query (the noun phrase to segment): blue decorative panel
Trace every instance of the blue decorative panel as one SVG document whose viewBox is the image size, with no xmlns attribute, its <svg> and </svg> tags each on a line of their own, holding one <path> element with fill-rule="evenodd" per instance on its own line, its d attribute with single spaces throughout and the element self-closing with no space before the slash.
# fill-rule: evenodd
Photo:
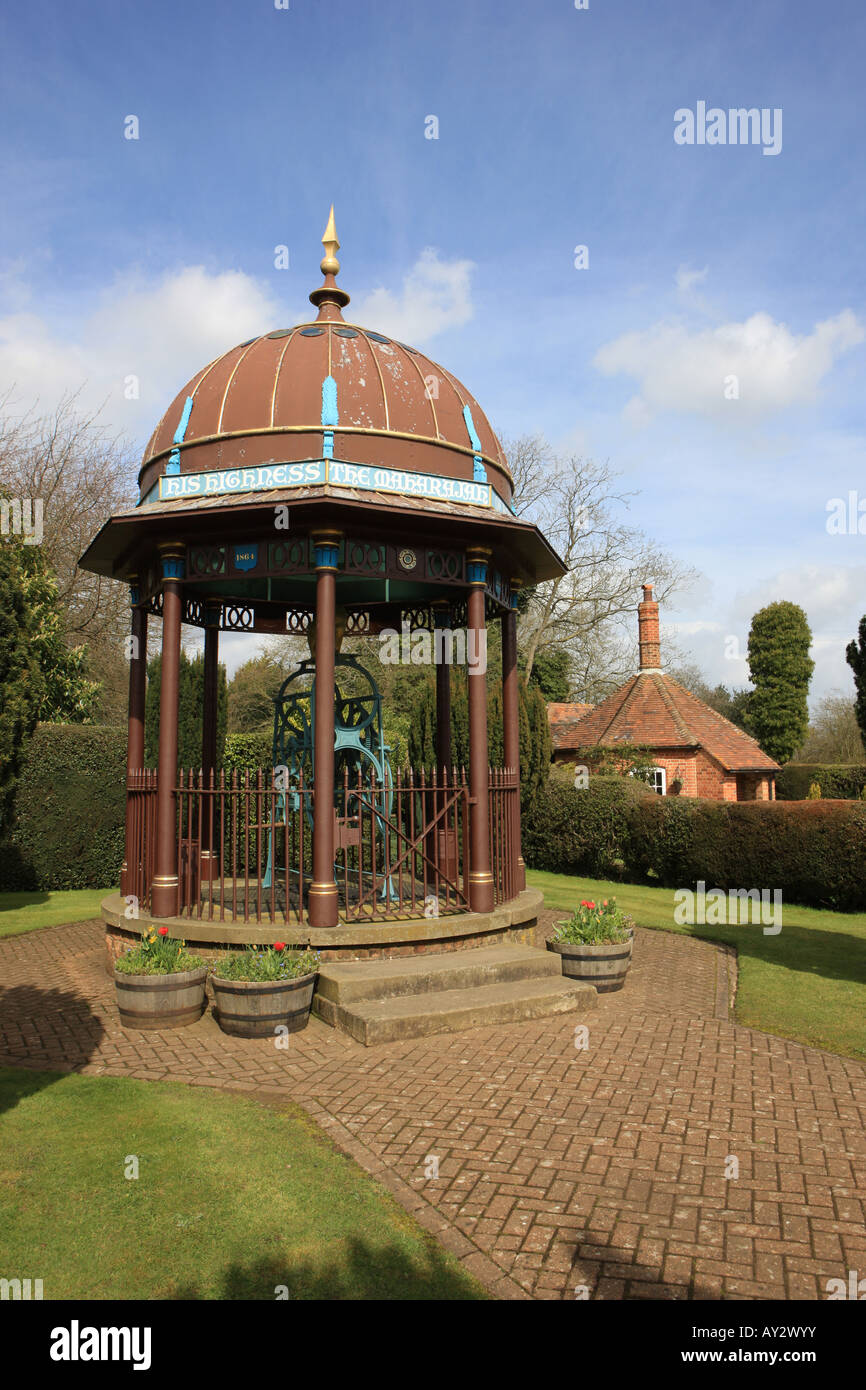
<svg viewBox="0 0 866 1390">
<path fill-rule="evenodd" d="M 178 445 L 183 442 L 193 405 L 193 397 L 187 397 L 185 403 L 180 422 L 174 436 L 173 442 Z"/>
<path fill-rule="evenodd" d="M 317 568 L 334 569 L 338 568 L 339 556 L 339 546 L 336 544 L 327 543 L 323 544 L 315 544 L 314 548 L 315 564 Z"/>
<path fill-rule="evenodd" d="M 236 570 L 247 571 L 254 569 L 258 563 L 258 546 L 253 544 L 235 546 L 233 552 L 233 563 Z"/>
<path fill-rule="evenodd" d="M 321 421 L 323 428 L 335 428 L 339 422 L 339 417 L 337 395 L 337 384 L 332 375 L 328 375 L 322 382 L 322 400 Z"/>
<path fill-rule="evenodd" d="M 487 565 L 486 561 L 472 560 L 474 561 L 467 561 L 466 571 L 467 579 L 470 584 L 485 584 L 487 575 Z"/>
<path fill-rule="evenodd" d="M 469 405 L 463 407 L 463 415 L 472 448 L 480 454 L 482 450 L 481 442 L 476 430 Z"/>
<path fill-rule="evenodd" d="M 177 556 L 164 556 L 162 559 L 162 574 L 164 579 L 183 579 L 185 571 L 185 565 L 183 557 Z"/>
</svg>

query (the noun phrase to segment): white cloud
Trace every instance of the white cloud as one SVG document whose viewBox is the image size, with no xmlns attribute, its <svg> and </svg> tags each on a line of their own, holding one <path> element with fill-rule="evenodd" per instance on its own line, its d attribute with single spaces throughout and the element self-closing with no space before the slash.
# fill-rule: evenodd
<svg viewBox="0 0 866 1390">
<path fill-rule="evenodd" d="M 706 300 L 696 291 L 696 287 L 704 282 L 708 275 L 708 266 L 698 271 L 684 264 L 678 267 L 675 276 L 675 283 L 677 292 L 680 299 L 686 306 L 708 313 L 708 306 Z"/>
<path fill-rule="evenodd" d="M 445 330 L 463 325 L 473 317 L 474 310 L 471 300 L 471 279 L 474 263 L 468 260 L 441 261 L 436 248 L 426 248 L 404 278 L 401 291 L 397 294 L 382 287 L 353 300 L 349 314 L 353 321 L 388 334 L 401 341 L 420 345 Z"/>
<path fill-rule="evenodd" d="M 700 270 L 694 270 L 685 265 L 680 265 L 676 271 L 675 280 L 677 290 L 682 293 L 687 293 L 693 289 L 695 285 L 701 283 L 706 279 L 708 272 L 708 266 Z"/>
<path fill-rule="evenodd" d="M 743 322 L 729 322 L 710 329 L 692 330 L 678 321 L 660 322 L 647 330 L 629 333 L 601 347 L 593 364 L 606 375 L 624 374 L 637 380 L 641 392 L 627 404 L 626 413 L 632 424 L 645 423 L 650 413 L 669 410 L 735 419 L 773 412 L 815 398 L 819 385 L 840 355 L 864 341 L 864 328 L 852 311 L 847 309 L 835 317 L 818 323 L 809 335 L 797 335 L 766 313 L 756 313 Z M 738 398 L 725 398 L 726 383 L 736 377 Z"/>
<path fill-rule="evenodd" d="M 137 270 L 124 271 L 98 297 L 96 306 L 66 329 L 57 325 L 56 305 L 49 310 L 34 304 L 22 262 L 7 266 L 0 278 L 0 291 L 7 310 L 0 318 L 0 390 L 14 386 L 11 408 L 18 412 L 36 402 L 48 412 L 65 393 L 78 392 L 81 409 L 102 409 L 101 422 L 143 443 L 185 381 L 215 357 L 252 336 L 311 317 L 311 306 L 294 313 L 276 300 L 267 285 L 240 271 L 212 272 L 201 266 L 187 266 L 153 280 Z M 398 294 L 381 287 L 351 303 L 351 318 L 410 342 L 421 342 L 472 317 L 470 280 L 473 263 L 463 260 L 441 261 L 435 250 L 425 250 L 408 273 Z M 139 399 L 125 399 L 125 382 L 131 376 L 138 378 Z"/>
<path fill-rule="evenodd" d="M 772 602 L 786 600 L 799 604 L 806 613 L 814 633 L 837 629 L 848 631 L 851 613 L 858 613 L 853 627 L 866 609 L 866 565 L 813 565 L 797 565 L 778 572 L 736 598 L 736 610 L 748 624 L 754 612 Z M 854 634 L 853 629 L 846 641 Z"/>
<path fill-rule="evenodd" d="M 237 271 L 212 273 L 197 265 L 169 273 L 154 282 L 135 270 L 119 276 L 99 297 L 96 308 L 81 320 L 77 332 L 58 332 L 47 315 L 31 310 L 0 317 L 0 382 L 14 387 L 13 397 L 16 410 L 37 401 L 48 411 L 65 392 L 79 391 L 82 408 L 94 409 L 104 403 L 103 422 L 134 437 L 149 434 L 171 399 L 195 371 L 228 348 L 273 326 L 280 313 L 265 288 L 251 277 Z M 133 375 L 139 379 L 139 399 L 125 399 L 125 380 Z"/>
<path fill-rule="evenodd" d="M 853 678 L 845 659 L 845 646 L 855 637 L 860 618 L 866 610 L 866 564 L 845 566 L 805 565 L 780 570 L 742 591 L 733 593 L 718 583 L 707 607 L 714 609 L 714 619 L 678 622 L 662 614 L 663 641 L 665 629 L 675 631 L 682 645 L 688 649 L 689 658 L 699 665 L 710 684 L 748 685 L 747 646 L 752 617 L 760 609 L 773 602 L 784 600 L 799 604 L 806 614 L 813 636 L 811 655 L 816 664 L 810 688 L 810 705 L 835 688 L 853 697 Z"/>
<path fill-rule="evenodd" d="M 703 620 L 681 621 L 667 625 L 679 635 L 691 637 L 700 634 L 717 634 L 722 630 L 722 626 L 718 621 Z"/>
</svg>

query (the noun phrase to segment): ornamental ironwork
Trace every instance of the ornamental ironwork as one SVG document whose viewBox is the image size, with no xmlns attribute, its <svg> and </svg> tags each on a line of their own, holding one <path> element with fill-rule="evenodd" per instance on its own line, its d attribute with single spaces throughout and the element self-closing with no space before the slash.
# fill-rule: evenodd
<svg viewBox="0 0 866 1390">
<path fill-rule="evenodd" d="M 450 623 L 452 628 L 464 628 L 468 626 L 468 602 L 464 599 L 458 599 L 450 605 Z"/>
<path fill-rule="evenodd" d="M 182 622 L 188 625 L 205 626 L 205 613 L 203 601 L 185 595 L 183 606 Z"/>
<path fill-rule="evenodd" d="M 415 607 L 401 609 L 401 625 L 406 624 L 412 630 L 421 629 L 433 632 L 435 626 L 433 610 L 428 607 Z"/>
<path fill-rule="evenodd" d="M 398 563 L 403 570 L 410 571 L 415 569 L 417 565 L 417 557 L 416 552 L 408 548 L 403 548 L 398 553 Z"/>
<path fill-rule="evenodd" d="M 428 549 L 426 553 L 426 573 L 428 578 L 435 581 L 446 583 L 459 583 L 463 581 L 463 574 L 464 558 L 461 552 L 454 550 Z"/>
<path fill-rule="evenodd" d="M 510 586 L 498 570 L 488 569 L 487 591 L 495 600 L 504 606 L 510 606 Z"/>
<path fill-rule="evenodd" d="M 231 605 L 225 605 L 222 611 L 220 625 L 221 630 L 254 630 L 254 610 L 251 606 Z"/>
<path fill-rule="evenodd" d="M 302 536 L 271 542 L 269 546 L 269 568 L 273 571 L 288 573 L 308 572 L 311 568 L 308 537 Z"/>
<path fill-rule="evenodd" d="M 361 540 L 347 540 L 345 547 L 345 568 L 347 572 L 367 574 L 379 574 L 384 571 L 386 560 L 386 549 L 383 544 Z"/>
<path fill-rule="evenodd" d="M 302 636 L 308 632 L 314 618 L 313 612 L 308 609 L 288 609 L 286 615 L 286 628 L 289 633 Z"/>
<path fill-rule="evenodd" d="M 188 559 L 187 572 L 190 577 L 206 578 L 225 574 L 226 567 L 225 558 L 225 549 L 221 546 L 190 546 L 187 553 Z"/>
<path fill-rule="evenodd" d="M 364 635 L 370 632 L 370 615 L 368 611 L 364 610 L 356 610 L 348 614 L 345 631 L 347 636 L 357 636 Z"/>
</svg>

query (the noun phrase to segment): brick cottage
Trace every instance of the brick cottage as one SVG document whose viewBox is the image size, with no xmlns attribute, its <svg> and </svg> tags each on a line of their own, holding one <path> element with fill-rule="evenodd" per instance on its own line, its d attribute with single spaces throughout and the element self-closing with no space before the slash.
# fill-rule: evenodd
<svg viewBox="0 0 866 1390">
<path fill-rule="evenodd" d="M 658 794 L 676 794 L 722 800 L 774 800 L 775 778 L 780 766 L 765 754 L 754 740 L 660 669 L 659 605 L 653 598 L 652 585 L 645 585 L 638 613 L 640 659 L 638 672 L 597 706 L 555 703 L 548 706 L 554 763 L 579 762 L 578 750 L 596 747 L 614 748 L 625 743 L 651 748 L 655 765 L 654 786 Z"/>
</svg>

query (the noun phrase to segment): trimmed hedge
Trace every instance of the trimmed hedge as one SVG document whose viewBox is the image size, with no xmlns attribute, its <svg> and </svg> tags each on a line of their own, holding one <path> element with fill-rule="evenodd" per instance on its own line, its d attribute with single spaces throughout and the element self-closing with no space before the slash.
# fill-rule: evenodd
<svg viewBox="0 0 866 1390">
<path fill-rule="evenodd" d="M 6 837 L 0 843 L 0 891 L 47 891 L 111 887 L 118 882 L 124 852 L 126 757 L 126 728 L 54 724 L 39 724 L 25 750 Z M 235 734 L 227 737 L 223 764 L 227 772 L 271 766 L 271 734 Z"/>
<path fill-rule="evenodd" d="M 784 900 L 843 911 L 866 910 L 866 803 L 860 801 L 726 802 L 680 797 L 659 797 L 629 777 L 591 777 L 587 789 L 577 790 L 555 774 L 537 799 L 533 815 L 523 823 L 523 847 L 527 863 L 534 868 L 584 877 L 600 877 L 691 889 L 700 880 L 709 888 L 781 888 Z"/>
<path fill-rule="evenodd" d="M 267 770 L 272 767 L 272 756 L 273 738 L 271 733 L 253 732 L 249 733 L 233 733 L 226 736 L 222 766 L 225 770 L 227 782 L 234 769 L 241 773 L 245 770 L 253 771 L 259 768 Z"/>
<path fill-rule="evenodd" d="M 587 787 L 576 790 L 571 779 L 555 771 L 534 799 L 531 811 L 522 823 L 522 848 L 526 862 L 534 868 L 589 877 L 616 878 L 627 876 L 630 860 L 631 810 L 647 800 L 660 800 L 654 792 L 637 779 L 619 776 L 591 776 Z"/>
<path fill-rule="evenodd" d="M 631 818 L 630 867 L 643 878 L 651 870 L 665 886 L 692 887 L 701 879 L 708 888 L 780 888 L 785 899 L 806 905 L 851 912 L 866 909 L 866 804 L 861 802 L 813 800 L 794 803 L 733 803 L 658 797 L 635 808 Z"/>
<path fill-rule="evenodd" d="M 575 789 L 567 775 L 554 773 L 538 794 L 523 827 L 523 852 L 532 867 L 560 873 L 645 882 L 649 873 L 665 886 L 690 887 L 702 879 L 709 888 L 780 888 L 789 901 L 846 911 L 866 910 L 866 802 L 851 800 L 728 803 L 679 797 L 659 797 L 634 778 L 593 776 L 585 789 Z M 15 796 L 12 833 L 0 847 L 0 890 L 62 890 L 107 887 L 117 882 L 123 855 L 125 792 L 126 729 L 95 726 L 40 724 L 26 748 Z M 226 770 L 270 766 L 270 735 L 246 734 L 227 737 L 224 764 Z M 814 780 L 815 765 L 803 765 Z"/>
<path fill-rule="evenodd" d="M 840 765 L 808 763 L 787 763 L 776 777 L 776 799 L 783 801 L 795 801 L 808 799 L 811 784 L 816 783 L 820 786 L 822 799 L 860 800 L 866 784 L 866 765 Z"/>
<path fill-rule="evenodd" d="M 65 890 L 109 887 L 118 881 L 124 850 L 126 732 L 124 728 L 40 723 L 25 749 L 14 800 L 10 835 L 0 848 L 0 890 Z"/>
</svg>

